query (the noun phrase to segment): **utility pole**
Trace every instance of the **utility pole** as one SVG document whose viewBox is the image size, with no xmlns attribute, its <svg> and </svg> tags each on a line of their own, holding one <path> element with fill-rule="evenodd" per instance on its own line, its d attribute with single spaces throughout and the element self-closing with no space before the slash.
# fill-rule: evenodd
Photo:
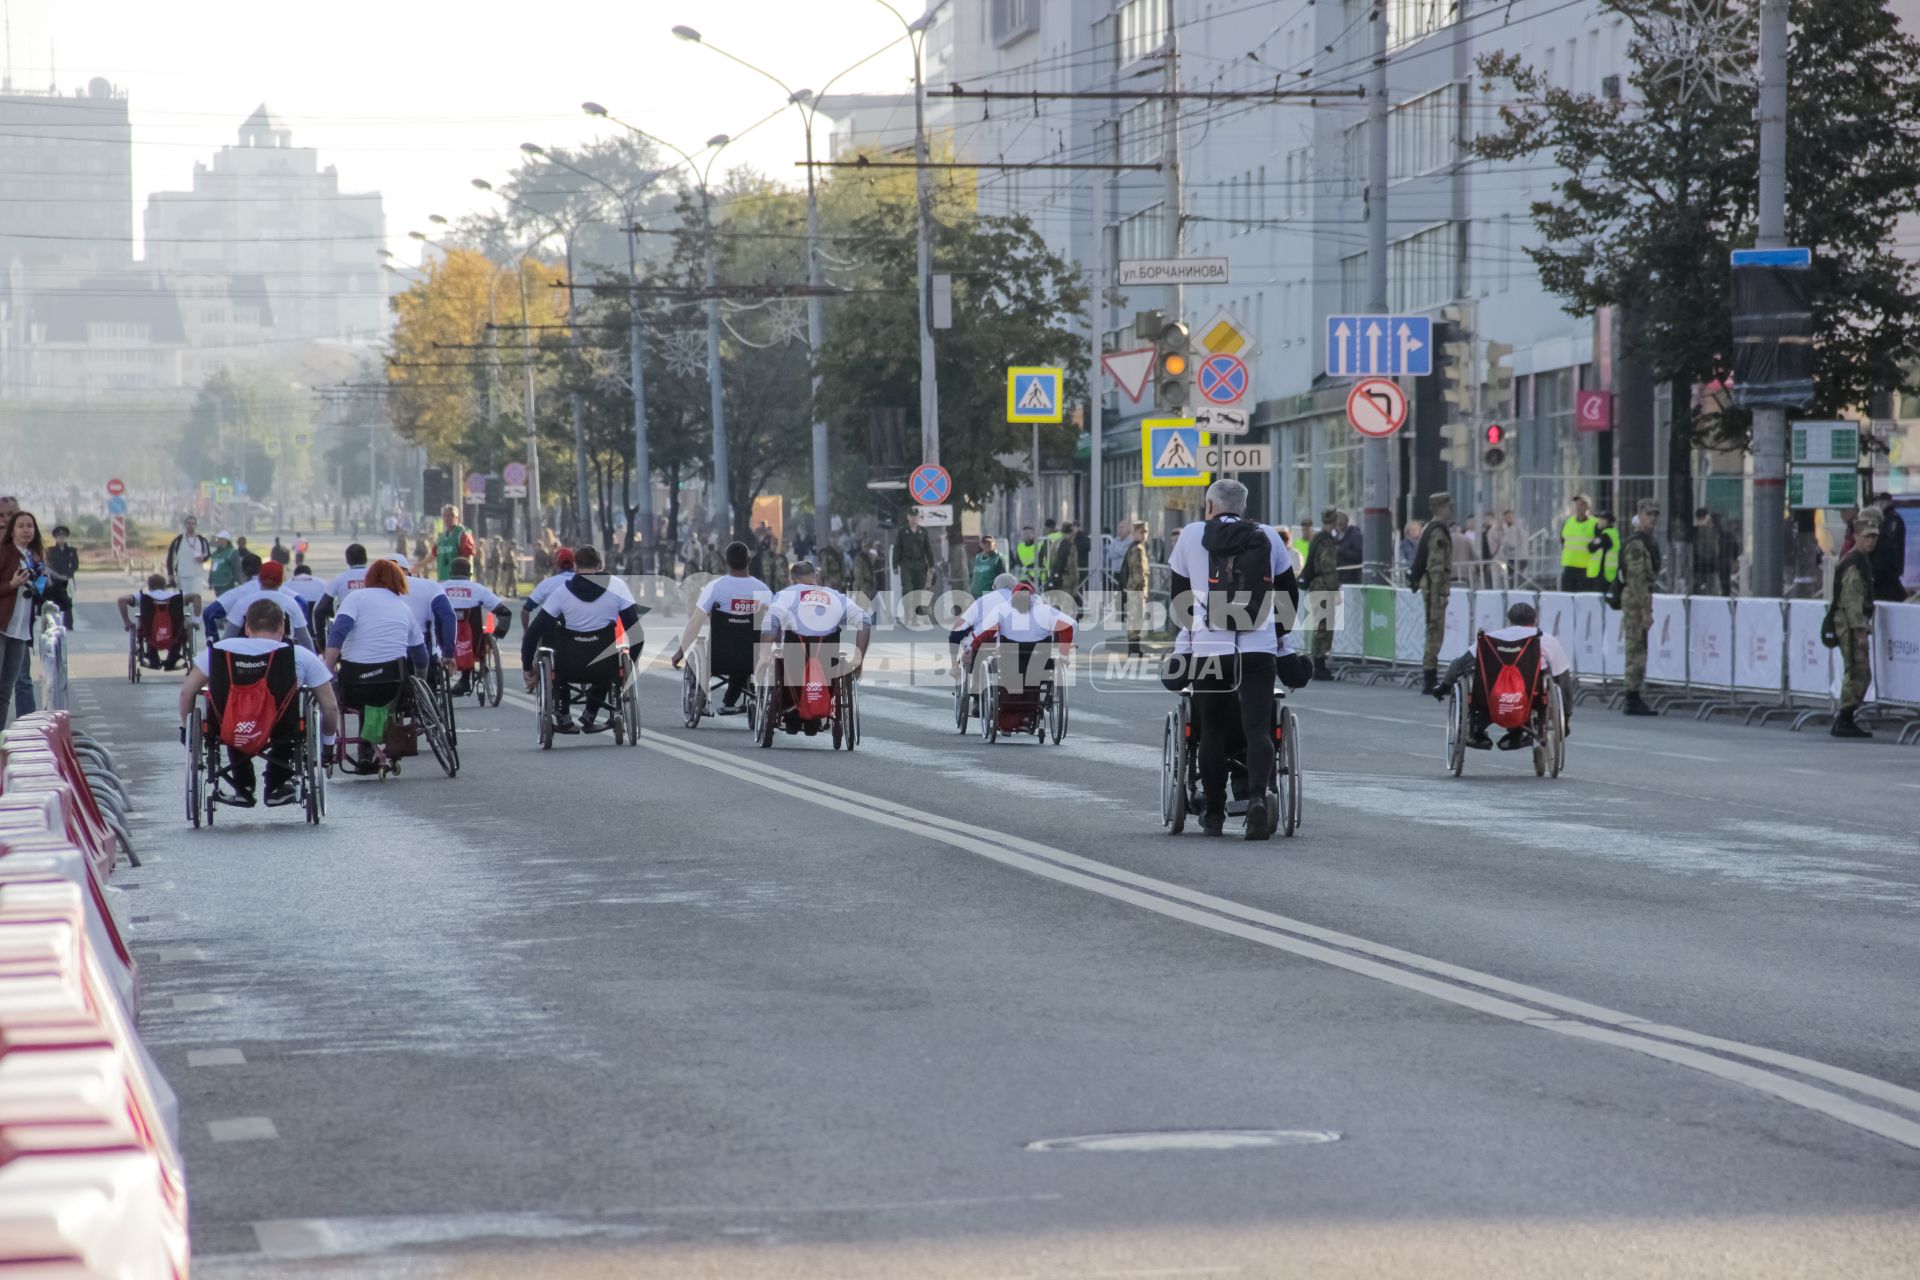
<svg viewBox="0 0 1920 1280">
<path fill-rule="evenodd" d="M 1758 248 L 1772 250 L 1786 247 L 1786 173 L 1788 73 L 1788 0 L 1762 0 L 1760 7 L 1759 46 L 1759 82 Z M 1751 516 L 1749 532 L 1751 543 L 1749 595 L 1776 598 L 1782 594 L 1785 533 L 1783 520 L 1787 440 L 1786 408 L 1760 405 L 1753 410 Z"/>
<path fill-rule="evenodd" d="M 1373 62 L 1369 76 L 1368 283 L 1368 309 L 1375 314 L 1389 314 L 1388 269 L 1388 103 L 1387 90 L 1388 17 L 1385 3 L 1377 3 L 1373 15 Z M 1370 437 L 1363 443 L 1363 582 L 1386 584 L 1393 559 L 1389 445 L 1387 439 Z"/>
<path fill-rule="evenodd" d="M 1176 260 L 1181 257 L 1183 230 L 1183 200 L 1179 134 L 1181 106 L 1179 56 L 1179 27 L 1175 0 L 1167 0 L 1168 30 L 1166 48 L 1166 99 L 1165 139 L 1163 147 L 1164 185 L 1163 204 L 1167 218 L 1165 241 L 1167 258 Z M 1176 282 L 1170 286 L 1168 316 L 1175 322 L 1184 321 L 1184 287 Z"/>
<path fill-rule="evenodd" d="M 645 336 L 638 286 L 637 247 L 637 207 L 628 209 L 626 234 L 629 259 L 629 351 L 633 417 L 636 480 L 637 484 L 635 530 L 643 559 L 652 558 L 657 564 L 657 550 L 654 546 L 653 500 L 645 389 Z"/>
<path fill-rule="evenodd" d="M 705 238 L 704 279 L 709 295 L 705 303 L 707 330 L 707 372 L 710 394 L 710 411 L 713 427 L 712 451 L 715 504 L 714 516 L 722 533 L 730 533 L 734 528 L 731 500 L 725 417 L 724 392 L 720 359 L 720 326 L 719 299 L 713 291 L 717 281 L 717 270 L 710 195 L 703 179 L 701 190 Z"/>
<path fill-rule="evenodd" d="M 1088 600 L 1097 621 L 1104 607 L 1106 554 L 1103 545 L 1103 480 L 1102 439 L 1103 427 L 1101 366 L 1107 272 L 1105 237 L 1107 192 L 1105 175 L 1095 173 L 1091 185 L 1091 209 L 1092 237 L 1089 300 L 1089 327 L 1090 333 L 1088 419 L 1090 447 L 1090 468 L 1088 509 L 1093 563 L 1086 566 L 1089 581 Z"/>
</svg>

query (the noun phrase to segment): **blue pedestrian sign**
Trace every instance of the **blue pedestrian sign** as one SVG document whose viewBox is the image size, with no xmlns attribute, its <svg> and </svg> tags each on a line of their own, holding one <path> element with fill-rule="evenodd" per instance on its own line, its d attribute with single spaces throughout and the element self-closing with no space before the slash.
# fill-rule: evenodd
<svg viewBox="0 0 1920 1280">
<path fill-rule="evenodd" d="M 1011 423 L 1061 423 L 1064 417 L 1064 367 L 1009 367 L 1007 382 L 1007 420 Z"/>
<path fill-rule="evenodd" d="M 1206 436 L 1192 419 L 1147 419 L 1142 421 L 1142 484 L 1149 487 L 1198 486 L 1210 483 L 1211 475 L 1205 470 Z"/>
<path fill-rule="evenodd" d="M 1397 376 L 1424 376 L 1432 373 L 1432 329 L 1430 317 L 1413 315 L 1330 315 L 1327 319 L 1326 342 L 1326 373 L 1332 377 Z"/>
<path fill-rule="evenodd" d="M 909 489 L 916 503 L 923 506 L 933 506 L 945 503 L 951 491 L 950 475 L 943 467 L 933 463 L 925 463 L 916 468 L 909 476 Z"/>
<path fill-rule="evenodd" d="M 125 515 L 129 507 L 125 496 L 115 495 L 110 497 L 107 504 L 110 515 Z"/>
</svg>

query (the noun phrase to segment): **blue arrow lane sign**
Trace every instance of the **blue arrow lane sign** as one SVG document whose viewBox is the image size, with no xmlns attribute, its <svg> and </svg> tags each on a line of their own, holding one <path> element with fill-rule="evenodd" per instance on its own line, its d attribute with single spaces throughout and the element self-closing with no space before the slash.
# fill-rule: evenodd
<svg viewBox="0 0 1920 1280">
<path fill-rule="evenodd" d="M 1432 373 L 1432 329 L 1430 317 L 1414 315 L 1330 315 L 1327 319 L 1326 374 L 1335 377 L 1392 376 L 1426 376 Z"/>
</svg>

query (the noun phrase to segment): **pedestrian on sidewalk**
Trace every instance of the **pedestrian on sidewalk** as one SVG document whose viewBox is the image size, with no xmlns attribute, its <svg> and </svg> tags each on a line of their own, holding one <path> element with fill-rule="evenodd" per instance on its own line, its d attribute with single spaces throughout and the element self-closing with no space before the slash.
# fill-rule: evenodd
<svg viewBox="0 0 1920 1280">
<path fill-rule="evenodd" d="M 1661 508 L 1650 499 L 1640 500 L 1632 530 L 1619 551 L 1619 572 L 1607 602 L 1621 610 L 1626 694 L 1624 713 L 1629 716 L 1651 716 L 1657 714 L 1643 698 L 1655 582 L 1661 569 L 1661 554 L 1656 538 Z"/>
<path fill-rule="evenodd" d="M 65 524 L 53 528 L 54 545 L 47 550 L 47 561 L 50 577 L 50 585 L 47 595 L 48 602 L 60 608 L 63 627 L 69 630 L 73 628 L 72 582 L 79 569 L 79 553 L 68 541 L 70 530 Z"/>
<path fill-rule="evenodd" d="M 9 515 L 5 533 L 0 541 L 0 730 L 6 726 L 9 701 L 16 715 L 30 714 L 35 708 L 28 668 L 32 643 L 34 614 L 43 598 L 50 580 L 45 561 L 45 549 L 36 518 L 29 512 L 19 511 Z M 5 695 L 8 689 L 14 690 L 12 700 Z"/>
<path fill-rule="evenodd" d="M 1132 526 L 1122 559 L 1119 574 L 1121 597 L 1121 613 L 1127 636 L 1129 657 L 1144 655 L 1143 638 L 1147 595 L 1150 582 L 1150 563 L 1147 548 L 1148 524 L 1137 520 Z"/>
<path fill-rule="evenodd" d="M 1840 653 L 1844 669 L 1839 708 L 1829 733 L 1835 738 L 1866 739 L 1873 735 L 1857 723 L 1856 714 L 1863 703 L 1872 678 L 1870 636 L 1874 614 L 1876 590 L 1874 559 L 1883 532 L 1878 512 L 1868 506 L 1854 520 L 1854 550 L 1844 558 L 1836 573 L 1833 597 L 1823 634 Z"/>
<path fill-rule="evenodd" d="M 1001 574 L 1007 571 L 1006 563 L 997 551 L 994 536 L 985 533 L 980 539 L 979 550 L 973 560 L 970 575 L 970 592 L 976 598 L 982 597 L 992 590 L 994 580 Z"/>
</svg>

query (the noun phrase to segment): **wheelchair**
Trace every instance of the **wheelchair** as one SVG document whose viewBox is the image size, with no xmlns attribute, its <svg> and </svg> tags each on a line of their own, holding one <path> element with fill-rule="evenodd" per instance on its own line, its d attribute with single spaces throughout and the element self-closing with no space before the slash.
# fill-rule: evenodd
<svg viewBox="0 0 1920 1280">
<path fill-rule="evenodd" d="M 220 781 L 234 781 L 230 765 L 223 765 L 223 753 L 235 750 L 220 728 L 215 697 L 225 703 L 228 691 L 221 668 L 216 663 L 216 679 L 202 692 L 197 713 L 188 720 L 187 733 L 186 813 L 192 827 L 214 826 L 219 805 L 236 803 L 218 792 Z M 302 807 L 307 824 L 319 825 L 326 814 L 327 771 L 323 765 L 322 718 L 314 692 L 297 688 L 277 720 L 273 741 L 284 750 L 290 746 L 289 772 L 296 792 L 294 803 Z M 284 668 L 272 669 L 273 678 L 292 682 L 296 671 L 290 650 L 285 650 Z M 264 779 L 256 768 L 256 786 L 264 786 Z M 267 670 L 258 678 L 268 679 Z"/>
<path fill-rule="evenodd" d="M 1477 699 L 1483 700 L 1478 709 L 1490 729 L 1499 728 L 1487 714 L 1479 672 L 1499 670 L 1492 663 L 1521 660 L 1525 655 L 1515 651 L 1515 646 L 1531 648 L 1530 708 L 1526 729 L 1531 741 L 1532 760 L 1536 777 L 1558 777 L 1564 768 L 1566 711 L 1560 683 L 1545 674 L 1537 640 L 1502 643 L 1480 632 L 1476 640 L 1476 660 L 1467 673 L 1454 681 L 1450 689 L 1446 730 L 1446 764 L 1452 776 L 1462 776 Z"/>
<path fill-rule="evenodd" d="M 138 619 L 134 629 L 128 633 L 128 678 L 131 683 L 140 684 L 145 670 L 165 670 L 160 654 L 171 647 L 176 636 L 180 641 L 181 670 L 190 669 L 195 659 L 194 627 L 188 615 L 183 595 L 175 595 L 165 601 L 155 601 L 143 594 L 139 600 Z"/>
<path fill-rule="evenodd" d="M 597 689 L 605 695 L 603 708 L 616 745 L 637 746 L 641 731 L 637 671 L 622 631 L 609 627 L 591 632 L 566 632 L 558 639 L 559 649 L 543 646 L 535 653 L 537 735 L 541 750 L 551 750 L 559 718 L 558 685 L 566 685 L 583 704 L 589 692 Z"/>
<path fill-rule="evenodd" d="M 504 695 L 504 670 L 494 632 L 496 623 L 492 611 L 476 608 L 465 611 L 459 622 L 466 624 L 466 637 L 456 642 L 456 666 L 465 683 L 464 694 L 473 696 L 481 708 L 498 707 Z"/>
<path fill-rule="evenodd" d="M 1162 824 L 1175 835 L 1182 833 L 1189 815 L 1204 812 L 1205 800 L 1199 773 L 1199 731 L 1194 722 L 1191 691 L 1180 692 L 1175 708 L 1168 713 L 1164 727 L 1161 808 Z M 1297 720 L 1282 691 L 1275 690 L 1273 706 L 1275 770 L 1265 786 L 1273 801 L 1275 831 L 1289 837 L 1296 834 L 1302 822 L 1302 780 L 1299 759 L 1299 734 Z M 1245 816 L 1251 796 L 1243 745 L 1237 753 L 1229 744 L 1227 817 Z"/>
<path fill-rule="evenodd" d="M 854 750 L 861 735 L 856 697 L 857 682 L 850 670 L 820 682 L 791 687 L 786 680 L 786 651 L 793 647 L 801 648 L 809 674 L 818 667 L 820 652 L 838 653 L 839 633 L 823 637 L 803 637 L 789 633 L 772 658 L 772 680 L 757 686 L 753 696 L 756 704 L 754 725 L 755 739 L 760 748 L 772 748 L 776 733 L 812 737 L 826 731 L 834 749 Z M 818 714 L 810 714 L 806 702 L 815 684 L 826 684 L 826 702 Z"/>
<path fill-rule="evenodd" d="M 1032 734 L 1037 742 L 1058 744 L 1066 737 L 1069 721 L 1067 685 L 1057 678 L 1057 658 L 1052 641 L 1034 642 L 1003 642 L 976 652 L 972 673 L 964 673 L 955 690 L 955 718 L 960 733 L 966 733 L 970 716 L 978 716 L 982 740 L 992 743 L 1004 735 Z M 1001 648 L 1013 647 L 1016 679 L 1010 684 L 1003 676 Z"/>
<path fill-rule="evenodd" d="M 716 715 L 712 707 L 714 692 L 723 692 L 737 678 L 748 682 L 748 693 L 741 698 L 750 732 L 757 731 L 758 707 L 751 686 L 755 661 L 755 637 L 750 616 L 736 623 L 716 616 L 710 623 L 708 635 L 685 654 L 682 664 L 682 711 L 685 728 L 696 729 L 702 720 Z"/>
<path fill-rule="evenodd" d="M 444 683 L 438 691 L 427 676 L 419 675 L 403 660 L 395 665 L 405 668 L 390 708 L 386 731 L 380 741 L 370 741 L 364 736 L 365 706 L 355 684 L 342 682 L 339 687 L 343 723 L 334 765 L 345 775 L 374 775 L 381 781 L 401 773 L 401 762 L 419 755 L 419 741 L 424 738 L 437 764 L 449 779 L 457 775 L 459 762 L 450 724 L 443 714 L 448 706 Z M 359 750 L 368 749 L 368 764 L 359 763 Z"/>
</svg>

